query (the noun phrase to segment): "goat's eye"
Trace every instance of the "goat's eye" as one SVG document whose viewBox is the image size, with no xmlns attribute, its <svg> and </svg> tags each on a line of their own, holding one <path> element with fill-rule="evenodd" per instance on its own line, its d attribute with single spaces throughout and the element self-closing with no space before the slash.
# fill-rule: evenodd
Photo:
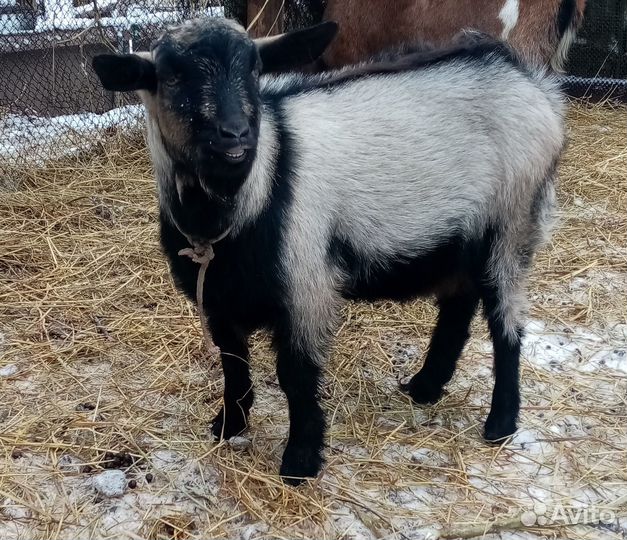
<svg viewBox="0 0 627 540">
<path fill-rule="evenodd" d="M 179 77 L 175 75 L 171 75 L 164 80 L 163 83 L 165 86 L 172 87 L 179 83 Z"/>
</svg>

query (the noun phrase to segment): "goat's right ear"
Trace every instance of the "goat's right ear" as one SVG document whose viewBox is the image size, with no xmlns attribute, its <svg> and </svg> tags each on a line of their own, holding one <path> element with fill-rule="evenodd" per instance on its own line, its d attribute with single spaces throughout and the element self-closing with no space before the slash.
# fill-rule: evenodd
<svg viewBox="0 0 627 540">
<path fill-rule="evenodd" d="M 136 54 L 126 54 L 122 55 L 108 54 L 95 55 L 92 61 L 93 68 L 100 80 L 103 86 L 107 90 L 124 92 L 128 91 L 141 90 L 155 91 L 157 84 L 157 80 L 155 67 L 152 61 Z"/>
<path fill-rule="evenodd" d="M 338 24 L 332 21 L 326 21 L 314 26 L 264 38 L 260 38 L 255 40 L 261 59 L 263 73 L 285 71 L 302 67 L 317 60 L 324 52 L 338 32 Z"/>
</svg>

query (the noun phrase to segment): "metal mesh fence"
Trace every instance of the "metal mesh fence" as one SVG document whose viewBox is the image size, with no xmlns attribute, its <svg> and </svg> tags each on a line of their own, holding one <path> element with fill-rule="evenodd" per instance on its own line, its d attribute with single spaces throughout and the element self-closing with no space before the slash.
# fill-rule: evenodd
<svg viewBox="0 0 627 540">
<path fill-rule="evenodd" d="M 97 82 L 90 66 L 92 55 L 106 51 L 128 52 L 147 48 L 152 40 L 166 26 L 194 16 L 224 16 L 236 18 L 246 25 L 248 4 L 247 0 L 0 0 L 0 166 L 36 163 L 83 150 L 111 132 L 141 125 L 143 113 L 134 96 L 104 92 Z M 616 79 L 627 79 L 627 0 L 597 0 L 588 2 L 584 24 L 571 51 L 568 70 L 574 79 L 589 85 L 588 77 L 602 77 L 606 84 L 613 85 Z M 299 28 L 320 21 L 326 0 L 283 0 L 283 26 L 287 29 Z"/>
<path fill-rule="evenodd" d="M 587 2 L 584 22 L 570 51 L 565 86 L 569 94 L 600 99 L 608 97 L 627 102 L 627 0 L 596 0 Z"/>
<path fill-rule="evenodd" d="M 627 0 L 597 0 L 589 1 L 586 9 L 584 23 L 569 54 L 568 71 L 571 75 L 583 77 L 600 77 L 620 79 L 627 79 Z"/>
<path fill-rule="evenodd" d="M 224 8 L 212 0 L 191 4 L 192 0 L 0 0 L 0 164 L 17 165 L 35 163 L 86 149 L 107 134 L 120 128 L 128 128 L 141 124 L 142 112 L 133 95 L 112 94 L 101 89 L 91 68 L 91 59 L 95 54 L 108 51 L 129 52 L 148 47 L 152 39 L 165 26 L 195 15 L 222 16 Z"/>
</svg>

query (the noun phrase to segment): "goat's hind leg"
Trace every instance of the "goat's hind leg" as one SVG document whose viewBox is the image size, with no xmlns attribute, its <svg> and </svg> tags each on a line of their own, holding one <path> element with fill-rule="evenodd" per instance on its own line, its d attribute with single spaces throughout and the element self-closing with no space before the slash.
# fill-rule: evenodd
<svg viewBox="0 0 627 540">
<path fill-rule="evenodd" d="M 482 295 L 484 307 L 484 315 L 487 320 L 493 343 L 494 355 L 494 376 L 495 380 L 490 411 L 485 424 L 484 438 L 489 441 L 499 441 L 513 434 L 517 428 L 517 421 L 520 405 L 519 376 L 519 370 L 522 336 L 523 332 L 519 313 L 523 300 L 518 291 L 518 286 L 492 285 L 485 285 Z"/>
<path fill-rule="evenodd" d="M 503 299 L 499 298 L 497 291 L 487 291 L 483 301 L 485 313 L 494 347 L 494 389 L 492 393 L 492 403 L 485 425 L 484 438 L 489 441 L 498 441 L 513 434 L 516 430 L 516 423 L 520 406 L 519 374 L 520 356 L 520 350 L 522 338 L 522 327 L 517 321 L 503 315 L 502 310 Z"/>
<path fill-rule="evenodd" d="M 441 397 L 444 385 L 450 380 L 456 367 L 456 363 L 461 354 L 469 335 L 469 327 L 478 305 L 479 297 L 473 289 L 439 298 L 439 313 L 437 322 L 433 333 L 424 365 L 418 373 L 413 376 L 409 383 L 402 385 L 401 389 L 409 394 L 415 403 L 434 403 Z"/>
<path fill-rule="evenodd" d="M 495 384 L 492 397 L 491 408 L 486 421 L 484 436 L 487 441 L 498 441 L 513 434 L 517 428 L 517 420 L 520 407 L 519 369 L 523 328 L 522 320 L 526 305 L 525 292 L 526 279 L 534 254 L 547 240 L 554 223 L 555 213 L 554 163 L 545 180 L 536 190 L 532 202 L 530 222 L 526 216 L 517 222 L 510 219 L 492 239 L 490 260 L 481 287 L 481 295 L 484 307 L 484 315 L 487 320 L 493 343 Z"/>
</svg>

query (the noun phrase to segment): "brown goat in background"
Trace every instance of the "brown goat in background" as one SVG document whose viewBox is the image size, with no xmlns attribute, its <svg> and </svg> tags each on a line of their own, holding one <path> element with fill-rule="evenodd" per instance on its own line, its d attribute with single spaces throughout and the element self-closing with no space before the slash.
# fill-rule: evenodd
<svg viewBox="0 0 627 540">
<path fill-rule="evenodd" d="M 477 30 L 508 42 L 526 63 L 537 66 L 550 66 L 557 71 L 562 71 L 568 51 L 583 18 L 586 0 L 332 0 L 328 0 L 323 19 L 339 23 L 339 33 L 323 56 L 323 68 L 331 69 L 365 61 L 384 50 L 400 46 L 407 43 L 423 43 L 437 48 L 448 45 L 460 31 L 467 29 Z"/>
</svg>

